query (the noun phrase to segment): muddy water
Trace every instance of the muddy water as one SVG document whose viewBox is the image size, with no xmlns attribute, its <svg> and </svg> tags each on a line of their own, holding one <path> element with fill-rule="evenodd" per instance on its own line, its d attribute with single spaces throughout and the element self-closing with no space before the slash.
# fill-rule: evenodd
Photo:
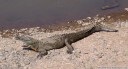
<svg viewBox="0 0 128 69">
<path fill-rule="evenodd" d="M 10 29 L 15 28 L 32 27 L 41 26 L 55 24 L 72 20 L 76 19 L 80 19 L 85 18 L 89 16 L 93 16 L 97 14 L 104 14 L 114 12 L 120 11 L 126 7 L 128 7 L 128 0 L 119 0 L 120 6 L 120 7 L 112 9 L 106 10 L 104 10 L 104 11 L 100 9 L 106 2 L 103 2 L 106 0 L 0 0 L 0 29 Z"/>
</svg>

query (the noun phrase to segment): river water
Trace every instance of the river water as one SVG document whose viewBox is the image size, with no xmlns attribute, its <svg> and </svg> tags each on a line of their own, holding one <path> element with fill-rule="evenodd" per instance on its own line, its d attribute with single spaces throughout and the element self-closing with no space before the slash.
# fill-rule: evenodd
<svg viewBox="0 0 128 69">
<path fill-rule="evenodd" d="M 97 14 L 104 14 L 114 12 L 120 11 L 127 7 L 128 7 L 128 0 L 118 0 L 120 4 L 120 7 L 112 9 L 106 10 L 101 10 L 100 8 L 109 0 L 0 0 L 0 29 L 9 29 L 16 28 L 33 27 L 47 25 L 55 24 L 63 22 L 72 20 L 85 18 L 89 16 L 95 16 Z M 107 1 L 105 2 L 103 1 Z"/>
</svg>

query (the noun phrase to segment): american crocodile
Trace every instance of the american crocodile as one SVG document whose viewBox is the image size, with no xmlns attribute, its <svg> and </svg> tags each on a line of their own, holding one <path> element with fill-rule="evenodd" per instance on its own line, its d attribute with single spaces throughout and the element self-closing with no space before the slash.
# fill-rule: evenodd
<svg viewBox="0 0 128 69">
<path fill-rule="evenodd" d="M 61 34 L 57 34 L 53 36 L 49 37 L 39 40 L 37 40 L 33 38 L 23 35 L 21 36 L 17 35 L 16 38 L 18 40 L 20 40 L 26 43 L 26 45 L 22 47 L 26 48 L 30 48 L 35 51 L 38 52 L 39 52 L 38 58 L 39 57 L 41 57 L 47 54 L 47 51 L 54 49 L 63 48 L 61 47 L 67 46 L 68 50 L 67 51 L 68 53 L 72 53 L 74 49 L 71 45 L 71 43 L 75 42 L 85 37 L 86 37 L 95 32 L 103 31 L 112 32 L 116 32 L 119 30 L 114 29 L 111 27 L 105 25 L 101 23 L 93 23 L 88 26 L 78 30 L 76 32 Z"/>
</svg>

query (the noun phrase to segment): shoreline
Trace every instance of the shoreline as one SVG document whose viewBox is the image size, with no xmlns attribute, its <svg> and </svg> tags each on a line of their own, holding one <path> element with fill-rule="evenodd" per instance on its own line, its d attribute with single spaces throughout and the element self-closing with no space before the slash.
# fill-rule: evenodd
<svg viewBox="0 0 128 69">
<path fill-rule="evenodd" d="M 8 37 L 13 36 L 17 34 L 24 34 L 28 35 L 34 32 L 34 33 L 38 32 L 36 33 L 41 32 L 43 32 L 48 33 L 56 31 L 71 30 L 75 30 L 76 28 L 80 28 L 85 26 L 88 25 L 88 22 L 93 22 L 97 21 L 102 22 L 113 25 L 120 27 L 118 26 L 122 24 L 121 23 L 119 24 L 116 22 L 122 22 L 120 21 L 124 22 L 128 20 L 128 11 L 124 10 L 123 12 L 111 13 L 106 15 L 102 15 L 101 17 L 101 15 L 97 15 L 93 17 L 88 17 L 84 19 L 71 21 L 69 22 L 62 23 L 55 25 L 57 24 L 50 25 L 46 27 L 48 28 L 41 27 L 37 27 L 25 28 L 17 29 L 3 30 L 0 31 L 0 35 L 3 37 Z"/>
</svg>

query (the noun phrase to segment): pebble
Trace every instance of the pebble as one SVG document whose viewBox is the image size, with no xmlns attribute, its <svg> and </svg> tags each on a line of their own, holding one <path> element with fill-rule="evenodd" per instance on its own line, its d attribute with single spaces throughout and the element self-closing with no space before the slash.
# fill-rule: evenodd
<svg viewBox="0 0 128 69">
<path fill-rule="evenodd" d="M 79 24 L 82 24 L 83 22 L 83 20 L 77 20 L 78 25 Z"/>
<path fill-rule="evenodd" d="M 112 18 L 110 17 L 112 16 L 107 16 L 108 19 Z"/>
<path fill-rule="evenodd" d="M 87 17 L 87 19 L 93 19 L 91 17 Z"/>
<path fill-rule="evenodd" d="M 128 8 L 123 9 L 127 11 L 128 11 Z"/>
</svg>

